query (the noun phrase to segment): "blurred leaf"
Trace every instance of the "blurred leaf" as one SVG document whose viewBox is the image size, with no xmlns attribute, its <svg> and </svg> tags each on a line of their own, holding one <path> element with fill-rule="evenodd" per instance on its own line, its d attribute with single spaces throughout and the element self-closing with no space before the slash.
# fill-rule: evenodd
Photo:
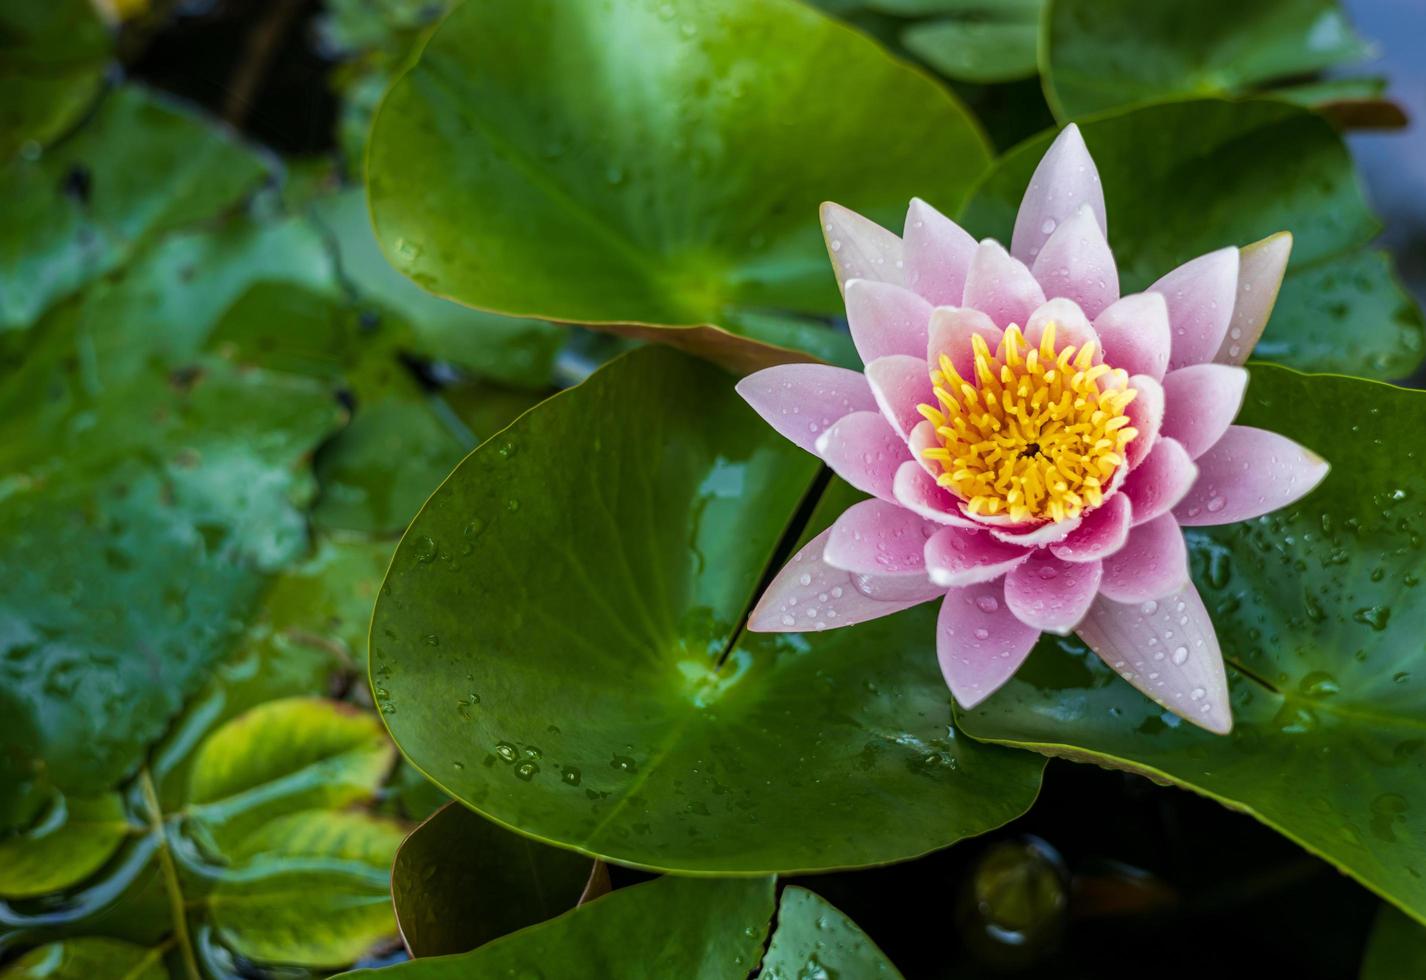
<svg viewBox="0 0 1426 980">
<path fill-rule="evenodd" d="M 408 757 L 449 794 L 491 818 L 533 836 L 625 864 L 690 872 L 755 872 L 868 865 L 907 859 L 997 826 L 1023 811 L 1035 794 L 1042 765 L 1026 753 L 993 752 L 956 736 L 934 651 L 934 608 L 927 607 L 853 628 L 812 634 L 747 634 L 741 624 L 785 532 L 814 484 L 816 462 L 770 430 L 732 391 L 732 377 L 680 354 L 650 346 L 613 361 L 581 386 L 549 399 L 467 457 L 416 518 L 400 546 L 378 600 L 373 627 L 373 686 L 386 723 Z M 819 529 L 855 498 L 843 489 L 833 494 L 813 521 Z"/>
<path fill-rule="evenodd" d="M 342 976 L 353 978 L 461 978 L 506 976 L 617 977 L 623 980 L 667 980 L 721 980 L 746 975 L 757 963 L 773 909 L 774 879 L 708 879 L 664 877 L 652 882 L 621 889 L 550 921 L 523 930 L 463 954 L 414 960 L 392 966 L 381 972 L 359 970 Z"/>
<path fill-rule="evenodd" d="M 8 898 L 26 898 L 66 889 L 90 876 L 106 863 L 127 836 L 136 830 L 125 817 L 121 800 L 117 794 L 108 793 L 92 797 L 57 798 L 50 813 L 35 828 L 0 839 L 0 896 Z"/>
<path fill-rule="evenodd" d="M 237 873 L 220 882 L 206 902 L 219 938 L 240 955 L 262 962 L 333 968 L 351 963 L 394 935 L 395 925 L 390 896 L 389 868 L 402 838 L 402 829 L 391 821 L 361 813 L 314 809 L 275 819 L 247 838 L 236 850 Z"/>
<path fill-rule="evenodd" d="M 1388 257 L 1369 245 L 1381 227 L 1366 205 L 1347 148 L 1331 125 L 1304 109 L 1274 101 L 1231 102 L 1207 100 L 1146 108 L 1085 122 L 1082 132 L 1098 166 L 1106 196 L 1109 230 L 1124 292 L 1140 290 L 1187 259 L 1226 245 L 1245 245 L 1284 229 L 1294 233 L 1293 257 L 1273 317 L 1255 354 L 1298 368 L 1388 378 L 1407 376 L 1422 360 L 1422 314 L 1396 283 Z M 963 217 L 971 231 L 1006 241 L 1030 175 L 1053 136 L 1046 133 L 1003 156 L 969 202 Z"/>
<path fill-rule="evenodd" d="M 139 247 L 172 230 L 211 217 L 232 206 L 267 174 L 269 164 L 226 132 L 194 114 L 140 88 L 127 85 L 104 98 L 92 120 L 69 139 L 32 161 L 21 156 L 0 168 L 0 200 L 6 201 L 8 212 L 0 233 L 0 330 L 26 328 L 52 304 L 124 263 Z"/>
<path fill-rule="evenodd" d="M 390 886 L 402 935 L 413 956 L 423 957 L 465 952 L 501 936 L 567 912 L 577 905 L 591 875 L 595 862 L 578 854 L 545 845 L 506 829 L 454 803 L 449 803 L 411 833 L 396 856 Z"/>
<path fill-rule="evenodd" d="M 783 892 L 777 913 L 777 925 L 763 960 L 759 980 L 802 980 L 806 978 L 835 977 L 863 978 L 882 977 L 900 980 L 901 974 L 863 931 L 845 915 L 816 894 L 796 886 L 789 886 Z"/>
<path fill-rule="evenodd" d="M 831 198 L 898 227 L 910 197 L 919 194 L 946 208 L 955 208 L 988 159 L 979 127 L 952 96 L 860 35 L 790 0 L 740 0 L 712 7 L 684 0 L 657 5 L 625 0 L 589 7 L 550 0 L 496 0 L 457 7 L 438 28 L 415 65 L 391 90 L 374 125 L 367 175 L 379 241 L 397 268 L 428 289 L 489 310 L 614 327 L 716 325 L 764 339 L 744 314 L 780 311 L 801 316 L 810 338 L 827 329 L 808 318 L 842 313 L 815 216 L 819 202 Z M 702 332 L 670 331 L 666 339 L 733 361 L 748 343 L 703 326 Z M 753 347 L 743 358 L 788 359 L 789 353 Z"/>
<path fill-rule="evenodd" d="M 1011 81 L 1035 76 L 1037 72 L 1036 54 L 1043 0 L 880 0 L 875 5 L 884 10 L 917 14 L 925 18 L 903 29 L 901 40 L 905 48 L 943 76 L 964 81 L 986 83 Z"/>
<path fill-rule="evenodd" d="M 90 0 L 47 0 L 43 2 L 17 2 L 0 5 L 0 166 L 18 153 L 33 156 L 71 128 L 98 95 L 111 53 L 111 38 Z"/>
<path fill-rule="evenodd" d="M 467 307 L 426 292 L 394 269 L 381 251 L 371 227 L 364 193 L 355 189 L 314 202 L 314 218 L 335 237 L 342 275 L 362 302 L 403 321 L 409 326 L 411 351 L 467 369 L 480 377 L 518 386 L 541 388 L 549 383 L 555 354 L 564 340 L 565 330 L 539 320 L 505 317 Z"/>
<path fill-rule="evenodd" d="M 1359 980 L 1398 980 L 1426 975 L 1426 927 L 1389 905 L 1383 905 L 1376 918 L 1363 959 Z"/>
<path fill-rule="evenodd" d="M 203 833 L 216 842 L 221 853 L 231 852 L 232 844 L 277 815 L 316 808 L 337 809 L 373 795 L 390 768 L 395 754 L 374 715 L 340 703 L 309 698 L 290 698 L 264 703 L 233 719 L 209 735 L 197 753 L 190 774 L 186 813 L 201 824 Z M 248 846 L 237 847 L 240 855 Z"/>
<path fill-rule="evenodd" d="M 1045 85 L 1047 97 L 1061 120 L 1074 119 L 1112 108 L 1176 99 L 1245 94 L 1278 80 L 1298 77 L 1368 56 L 1372 50 L 1352 29 L 1336 0 L 1258 0 L 1246 5 L 1236 0 L 1157 0 L 1152 4 L 1129 0 L 1048 0 Z"/>
<path fill-rule="evenodd" d="M 1231 668 L 1235 727 L 1230 737 L 1215 736 L 1187 724 L 1145 698 L 1074 641 L 1046 639 L 1015 680 L 974 710 L 957 716 L 966 731 L 979 738 L 1134 771 L 1190 788 L 1256 817 L 1426 922 L 1426 839 L 1412 830 L 1426 806 L 1426 737 L 1421 720 L 1426 707 L 1426 663 L 1420 638 L 1426 629 L 1426 605 L 1416 599 L 1426 567 L 1426 475 L 1419 447 L 1401 437 L 1426 425 L 1426 394 L 1348 378 L 1303 375 L 1261 364 L 1254 371 L 1240 423 L 1268 427 L 1326 454 L 1333 468 L 1323 485 L 1299 503 L 1255 521 L 1190 531 L 1195 575 Z"/>
<path fill-rule="evenodd" d="M 89 937 L 68 939 L 31 950 L 0 973 L 4 980 L 95 980 L 99 978 L 118 978 L 122 980 L 169 980 L 170 975 L 164 965 L 165 948 L 151 948 L 113 939 Z"/>
</svg>

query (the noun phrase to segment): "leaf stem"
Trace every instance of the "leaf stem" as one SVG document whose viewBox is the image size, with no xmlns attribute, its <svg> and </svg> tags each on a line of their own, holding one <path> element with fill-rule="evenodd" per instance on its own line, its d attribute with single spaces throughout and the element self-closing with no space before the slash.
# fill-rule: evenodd
<svg viewBox="0 0 1426 980">
<path fill-rule="evenodd" d="M 157 852 L 174 925 L 174 940 L 180 951 L 187 980 L 201 980 L 201 974 L 198 967 L 188 927 L 186 905 L 182 892 L 176 868 L 169 850 L 162 812 L 155 786 L 146 766 L 140 773 L 140 784 L 148 811 L 150 827 L 158 841 Z"/>
</svg>

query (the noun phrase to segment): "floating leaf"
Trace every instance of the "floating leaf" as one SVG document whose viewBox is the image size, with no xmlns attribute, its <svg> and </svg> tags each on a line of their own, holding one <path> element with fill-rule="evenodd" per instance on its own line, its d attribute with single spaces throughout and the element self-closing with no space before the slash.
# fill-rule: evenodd
<svg viewBox="0 0 1426 980">
<path fill-rule="evenodd" d="M 1241 423 L 1273 429 L 1328 456 L 1333 470 L 1319 488 L 1296 505 L 1253 521 L 1190 533 L 1195 575 L 1230 665 L 1235 726 L 1231 737 L 1214 736 L 1187 724 L 1150 702 L 1072 640 L 1043 642 L 1016 679 L 958 722 L 975 737 L 1136 771 L 1198 791 L 1257 818 L 1345 871 L 1419 920 L 1426 921 L 1426 840 L 1411 829 L 1426 809 L 1426 736 L 1421 721 L 1426 705 L 1426 664 L 1420 639 L 1426 628 L 1426 605 L 1416 598 L 1426 571 L 1426 475 L 1419 447 L 1401 436 L 1426 425 L 1426 394 L 1353 379 L 1304 375 L 1262 364 L 1254 368 Z M 1160 650 L 1165 659 L 1193 656 L 1189 647 Z"/>
<path fill-rule="evenodd" d="M 686 0 L 658 4 L 621 0 L 591 7 L 554 0 L 497 0 L 458 6 L 437 29 L 415 65 L 390 91 L 374 123 L 369 159 L 369 188 L 378 239 L 397 268 L 431 291 L 482 308 L 520 315 L 633 329 L 744 364 L 794 355 L 753 347 L 711 326 L 824 354 L 836 335 L 810 318 L 840 316 L 841 306 L 816 219 L 818 203 L 831 198 L 897 227 L 913 195 L 953 209 L 988 161 L 984 138 L 961 105 L 924 75 L 890 58 L 868 39 L 791 0 L 735 0 L 713 6 Z M 775 310 L 805 318 L 792 330 L 785 315 L 773 336 L 759 315 Z"/>
<path fill-rule="evenodd" d="M 1383 906 L 1378 914 L 1370 935 L 1358 980 L 1400 980 L 1404 978 L 1426 975 L 1426 927 L 1390 906 Z"/>
<path fill-rule="evenodd" d="M 91 0 L 58 0 L 40 3 L 9 3 L 0 8 L 0 165 L 21 151 L 33 156 L 70 128 L 99 93 L 112 41 Z"/>
<path fill-rule="evenodd" d="M 1380 226 L 1367 208 L 1343 139 L 1326 121 L 1298 107 L 1273 101 L 1233 102 L 1206 100 L 1151 107 L 1084 122 L 1082 132 L 1103 177 L 1110 237 L 1125 292 L 1142 289 L 1189 258 L 1226 245 L 1246 245 L 1284 229 L 1295 235 L 1291 263 L 1272 318 L 1255 354 L 1301 369 L 1335 371 L 1381 378 L 1406 376 L 1422 361 L 1422 314 L 1396 283 L 1386 254 L 1369 247 Z M 1003 156 L 967 206 L 964 220 L 974 232 L 1008 241 L 1018 204 L 1052 134 L 1044 134 Z M 1193 133 L 1190 153 L 1183 134 Z"/>
<path fill-rule="evenodd" d="M 815 894 L 800 887 L 790 886 L 783 891 L 778 911 L 777 925 L 763 960 L 759 980 L 797 980 L 820 977 L 886 978 L 900 980 L 901 974 L 862 930 L 843 913 Z"/>
<path fill-rule="evenodd" d="M 1024 753 L 993 752 L 957 736 L 934 651 L 933 606 L 849 628 L 814 634 L 747 634 L 741 622 L 803 498 L 814 489 L 815 461 L 778 437 L 737 398 L 725 373 L 660 348 L 644 348 L 607 365 L 583 385 L 549 399 L 468 456 L 415 519 L 393 561 L 373 622 L 372 685 L 388 726 L 407 756 L 457 800 L 524 833 L 622 863 L 684 871 L 742 873 L 868 865 L 910 858 L 1001 824 L 1027 807 L 1038 787 L 1040 763 Z M 822 528 L 855 497 L 839 484 L 812 522 Z"/>
<path fill-rule="evenodd" d="M 577 905 L 591 877 L 595 862 L 578 854 L 545 845 L 505 829 L 456 804 L 447 804 L 407 837 L 396 857 L 392 874 L 392 895 L 403 939 L 414 957 L 437 956 L 467 951 L 506 934 L 563 914 Z"/>
</svg>

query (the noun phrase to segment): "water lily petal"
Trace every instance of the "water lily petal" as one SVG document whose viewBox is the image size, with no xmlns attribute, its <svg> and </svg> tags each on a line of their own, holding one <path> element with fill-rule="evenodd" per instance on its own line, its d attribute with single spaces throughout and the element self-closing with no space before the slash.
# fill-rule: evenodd
<svg viewBox="0 0 1426 980">
<path fill-rule="evenodd" d="M 1199 476 L 1191 491 L 1174 509 L 1181 524 L 1193 526 L 1219 525 L 1250 519 L 1289 505 L 1314 489 L 1329 472 L 1329 464 L 1310 450 L 1277 433 L 1251 427 L 1234 425 L 1198 460 Z"/>
<path fill-rule="evenodd" d="M 931 316 L 927 349 L 928 366 L 936 367 L 942 354 L 949 356 L 958 373 L 964 378 L 974 377 L 974 354 L 970 338 L 976 334 L 984 338 L 991 352 L 996 349 L 1004 333 L 984 312 L 968 307 L 936 307 Z"/>
<path fill-rule="evenodd" d="M 824 560 L 824 547 L 831 533 L 830 528 L 808 542 L 778 573 L 760 598 L 748 621 L 748 628 L 755 632 L 808 632 L 847 626 L 888 615 L 940 596 L 944 591 L 922 579 L 920 583 L 902 581 L 899 586 L 903 597 L 895 599 L 873 597 L 887 594 L 889 589 L 879 587 L 874 577 L 860 576 L 828 565 Z"/>
<path fill-rule="evenodd" d="M 895 354 L 922 356 L 927 347 L 927 334 L 933 306 L 909 290 L 893 284 L 864 279 L 856 279 L 847 283 L 845 289 L 845 306 L 853 342 L 864 363 Z"/>
<path fill-rule="evenodd" d="M 950 590 L 942 602 L 937 625 L 937 653 L 943 675 L 952 694 L 963 708 L 973 708 L 1006 682 L 1025 660 L 1038 639 L 1040 631 L 1024 624 L 1010 611 L 1004 599 L 1003 584 L 999 581 Z"/>
<path fill-rule="evenodd" d="M 1125 296 L 1112 304 L 1094 320 L 1094 327 L 1099 336 L 1105 362 L 1130 374 L 1143 374 L 1158 380 L 1163 379 L 1170 357 L 1171 343 L 1168 304 L 1162 295 L 1150 292 Z"/>
<path fill-rule="evenodd" d="M 967 270 L 977 247 L 976 240 L 953 221 L 918 197 L 910 202 L 904 229 L 904 254 L 906 285 L 934 305 L 958 306 L 962 300 Z"/>
<path fill-rule="evenodd" d="M 1067 345 L 1080 347 L 1089 342 L 1093 342 L 1098 350 L 1099 337 L 1083 311 L 1075 301 L 1062 297 L 1048 300 L 1035 309 L 1024 325 L 1024 337 L 1031 346 L 1038 347 L 1042 340 L 1046 324 L 1052 321 L 1055 325 L 1055 348 L 1060 351 Z M 1101 359 L 1097 353 L 1096 361 Z"/>
<path fill-rule="evenodd" d="M 1248 372 L 1243 368 L 1221 364 L 1206 363 L 1181 368 L 1166 375 L 1163 382 L 1166 404 L 1162 431 L 1182 443 L 1192 459 L 1197 458 L 1213 446 L 1224 434 L 1240 409 L 1248 380 Z"/>
<path fill-rule="evenodd" d="M 1181 444 L 1171 438 L 1164 437 L 1159 439 L 1141 464 L 1129 474 L 1123 485 L 1123 492 L 1130 500 L 1133 510 L 1133 525 L 1143 524 L 1173 509 L 1190 491 L 1198 474 L 1198 469 Z"/>
<path fill-rule="evenodd" d="M 1171 335 L 1170 370 L 1212 360 L 1227 333 L 1238 288 L 1239 254 L 1236 248 L 1228 247 L 1198 257 L 1180 266 L 1157 281 L 1148 289 L 1164 296 L 1168 304 Z"/>
<path fill-rule="evenodd" d="M 1016 524 L 1001 515 L 983 515 L 976 518 L 989 527 L 992 535 L 1005 542 L 1025 547 L 1042 547 L 1064 540 L 1081 525 L 1083 518 L 1078 516 L 1055 522 L 1049 521 L 1031 524 Z"/>
<path fill-rule="evenodd" d="M 824 237 L 839 287 L 845 295 L 846 284 L 853 279 L 877 280 L 898 285 L 904 284 L 903 249 L 901 239 L 892 232 L 849 209 L 831 202 L 825 202 L 820 209 Z"/>
<path fill-rule="evenodd" d="M 1090 206 L 1084 203 L 1055 229 L 1034 259 L 1031 270 L 1047 296 L 1068 298 L 1075 301 L 1089 317 L 1097 316 L 1119 297 L 1119 278 L 1114 258 L 1104 233 Z"/>
<path fill-rule="evenodd" d="M 1240 249 L 1240 265 L 1237 298 L 1228 330 L 1213 360 L 1222 364 L 1241 365 L 1246 361 L 1259 340 L 1272 312 L 1287 266 L 1293 242 L 1291 232 L 1280 232 Z"/>
<path fill-rule="evenodd" d="M 962 305 L 978 309 L 986 313 L 997 326 L 1006 327 L 1013 323 L 1025 324 L 1031 313 L 1045 301 L 1043 290 L 1025 265 L 1013 257 L 997 242 L 987 239 L 979 245 L 968 269 Z"/>
<path fill-rule="evenodd" d="M 1188 554 L 1182 531 L 1172 514 L 1165 514 L 1133 528 L 1124 547 L 1104 560 L 1100 593 L 1114 601 L 1130 603 L 1158 599 L 1176 592 L 1189 582 Z"/>
<path fill-rule="evenodd" d="M 1064 128 L 1044 155 L 1033 174 L 1019 208 L 1012 236 L 1012 253 L 1025 263 L 1033 262 L 1053 232 L 1082 206 L 1088 205 L 1101 230 L 1107 234 L 1107 220 L 1102 187 L 1097 169 L 1077 125 L 1071 124 Z"/>
<path fill-rule="evenodd" d="M 1125 453 L 1128 465 L 1131 470 L 1138 467 L 1151 451 L 1160 434 L 1165 415 L 1166 396 L 1164 388 L 1149 375 L 1133 375 L 1128 384 L 1138 392 L 1125 410 L 1131 425 L 1139 432 L 1126 448 Z"/>
<path fill-rule="evenodd" d="M 1101 564 L 1095 561 L 1080 563 L 1063 562 L 1046 551 L 1040 551 L 1008 573 L 1005 580 L 1005 599 L 1015 616 L 1027 625 L 1046 632 L 1067 634 L 1081 621 L 1097 594 L 1102 574 Z"/>
<path fill-rule="evenodd" d="M 1232 727 L 1227 680 L 1218 641 L 1210 618 L 1194 586 L 1190 583 L 1177 593 L 1140 604 L 1122 604 L 1104 597 L 1097 599 L 1076 632 L 1094 652 L 1138 690 L 1176 714 L 1214 733 L 1227 734 Z"/>
<path fill-rule="evenodd" d="M 944 525 L 972 529 L 977 529 L 981 526 L 961 513 L 958 499 L 938 485 L 922 464 L 915 461 L 906 461 L 898 468 L 893 482 L 893 495 L 897 503 L 922 517 Z"/>
<path fill-rule="evenodd" d="M 1099 506 L 1086 514 L 1080 527 L 1062 541 L 1050 546 L 1051 552 L 1060 559 L 1072 562 L 1085 562 L 1099 560 L 1117 552 L 1127 541 L 1131 524 L 1132 510 L 1128 498 L 1120 493 L 1109 497 Z"/>
<path fill-rule="evenodd" d="M 928 537 L 924 519 L 894 504 L 872 499 L 854 504 L 841 514 L 832 525 L 832 532 L 825 546 L 823 559 L 830 565 L 854 573 L 881 575 L 925 574 L 924 550 Z"/>
<path fill-rule="evenodd" d="M 927 365 L 923 358 L 904 355 L 890 355 L 870 362 L 866 367 L 865 376 L 878 406 L 886 418 L 904 439 L 924 419 L 916 407 L 921 404 L 937 404 Z"/>
<path fill-rule="evenodd" d="M 906 443 L 878 411 L 853 413 L 840 420 L 818 438 L 814 450 L 835 473 L 857 489 L 885 500 L 893 501 L 892 490 L 896 468 L 910 456 Z"/>
<path fill-rule="evenodd" d="M 960 587 L 992 580 L 1002 576 L 1032 554 L 1030 549 L 1007 544 L 982 531 L 967 530 L 959 527 L 943 527 L 924 543 L 924 560 L 927 573 L 934 584 L 949 587 Z"/>
<path fill-rule="evenodd" d="M 804 450 L 816 453 L 815 444 L 819 435 L 842 418 L 854 412 L 876 410 L 877 403 L 865 377 L 857 372 L 822 364 L 788 364 L 770 367 L 743 378 L 736 386 L 736 390 L 752 408 L 779 433 Z"/>
</svg>

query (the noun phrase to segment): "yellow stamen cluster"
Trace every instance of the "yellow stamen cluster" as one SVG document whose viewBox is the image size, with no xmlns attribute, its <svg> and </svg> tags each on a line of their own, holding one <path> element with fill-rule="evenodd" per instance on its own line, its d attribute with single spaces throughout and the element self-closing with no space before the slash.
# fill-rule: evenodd
<svg viewBox="0 0 1426 980">
<path fill-rule="evenodd" d="M 1046 324 L 1039 347 L 1031 347 L 1018 326 L 1010 325 L 993 355 L 983 337 L 973 335 L 974 379 L 963 379 L 944 352 L 930 375 L 939 407 L 921 404 L 917 410 L 934 425 L 939 445 L 923 448 L 923 455 L 942 469 L 937 482 L 961 498 L 972 515 L 1006 515 L 1013 521 L 1066 520 L 1099 503 L 1115 470 L 1124 463 L 1126 446 L 1137 434 L 1124 411 L 1135 396 L 1124 371 L 1094 362 L 1095 342 L 1055 349 L 1055 323 Z"/>
</svg>

